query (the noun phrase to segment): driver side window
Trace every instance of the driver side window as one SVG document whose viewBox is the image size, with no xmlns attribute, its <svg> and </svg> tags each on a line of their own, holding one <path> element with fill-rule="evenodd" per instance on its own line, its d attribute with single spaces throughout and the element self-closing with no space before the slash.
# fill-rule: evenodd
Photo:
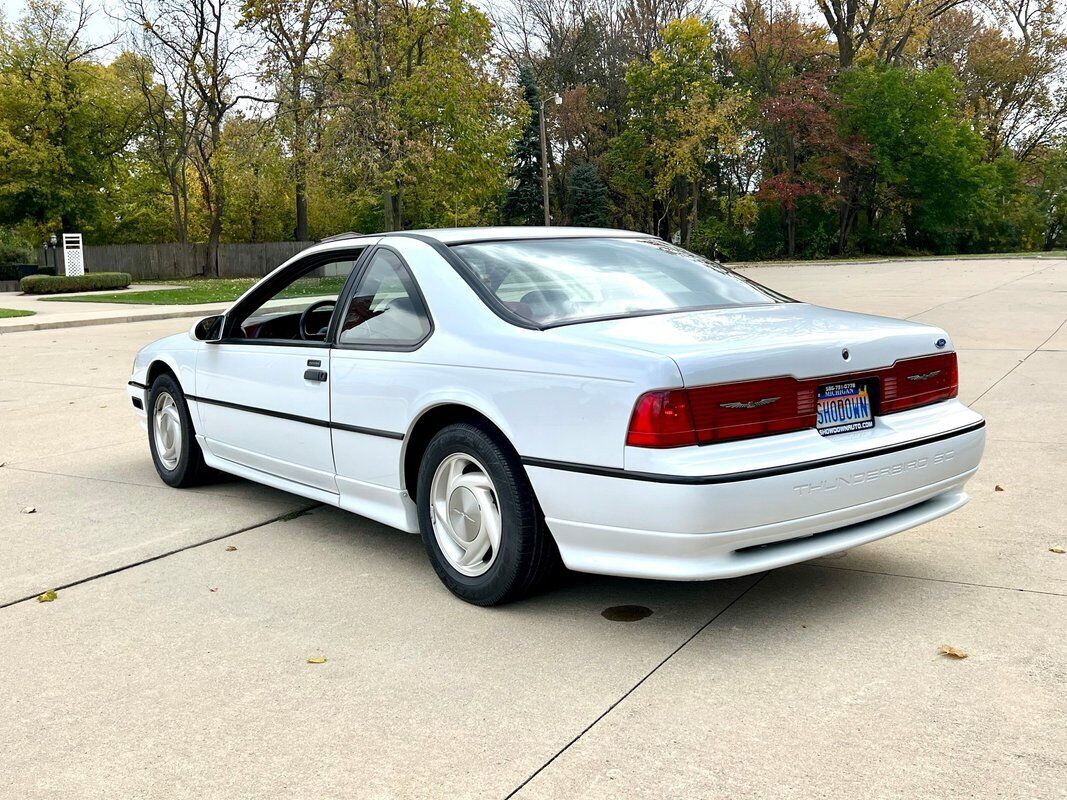
<svg viewBox="0 0 1067 800">
<path fill-rule="evenodd" d="M 353 249 L 328 261 L 314 260 L 305 270 L 296 269 L 285 283 L 241 320 L 233 334 L 239 338 L 250 339 L 324 341 L 338 297 L 362 251 Z"/>
</svg>

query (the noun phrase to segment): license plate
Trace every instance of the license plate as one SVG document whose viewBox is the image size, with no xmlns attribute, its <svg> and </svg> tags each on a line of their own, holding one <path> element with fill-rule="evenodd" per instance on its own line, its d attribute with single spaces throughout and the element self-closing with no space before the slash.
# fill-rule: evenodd
<svg viewBox="0 0 1067 800">
<path fill-rule="evenodd" d="M 823 436 L 872 428 L 874 424 L 870 397 L 866 383 L 844 382 L 819 387 L 817 401 L 817 429 Z"/>
</svg>

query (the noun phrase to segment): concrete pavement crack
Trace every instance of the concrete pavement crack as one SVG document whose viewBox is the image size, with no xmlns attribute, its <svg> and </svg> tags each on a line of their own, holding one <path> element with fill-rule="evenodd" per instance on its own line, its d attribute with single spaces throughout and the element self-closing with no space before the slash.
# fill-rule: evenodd
<svg viewBox="0 0 1067 800">
<path fill-rule="evenodd" d="M 506 796 L 503 800 L 509 800 L 513 797 L 548 767 L 639 688 L 672 658 L 691 642 L 760 583 L 770 573 L 764 572 L 721 609 L 717 612 L 664 658 L 598 716 Z"/>
<path fill-rule="evenodd" d="M 142 559 L 138 561 L 123 565 L 86 577 L 60 585 L 42 588 L 41 591 L 15 600 L 0 604 L 0 610 L 35 599 L 43 592 L 52 589 L 59 592 L 140 566 L 151 563 L 176 554 L 208 544 L 222 540 L 266 526 L 275 522 L 291 519 L 295 512 L 290 510 L 258 523 L 230 532 L 212 537 Z M 301 513 L 305 513 L 321 506 L 321 503 L 313 503 L 297 511 Z"/>
<path fill-rule="evenodd" d="M 17 376 L 17 378 L 6 378 L 0 379 L 0 382 L 19 383 L 67 388 L 77 388 L 107 390 L 108 392 L 117 391 L 125 392 L 125 385 L 113 385 L 103 386 L 83 384 L 60 383 L 56 382 L 28 380 Z"/>
<path fill-rule="evenodd" d="M 13 471 L 57 477 L 62 477 L 77 480 L 85 480 L 103 482 L 119 485 L 167 491 L 173 488 L 159 482 L 143 483 L 93 476 L 22 467 L 6 463 L 3 468 Z M 213 491 L 208 487 L 196 487 L 186 491 L 217 496 L 240 498 L 246 495 L 221 491 Z"/>
<path fill-rule="evenodd" d="M 1054 338 L 1067 323 L 1067 318 L 1055 328 L 1055 329 L 1044 341 L 1032 350 L 1002 376 L 978 396 L 975 400 L 970 403 L 972 407 L 978 403 L 982 398 L 1009 376 L 1032 356 L 1036 353 L 1040 351 L 1042 347 Z"/>
<path fill-rule="evenodd" d="M 925 576 L 920 576 L 826 564 L 803 563 L 796 566 L 818 569 L 828 569 L 853 572 L 922 581 L 940 583 L 979 588 L 1053 596 L 1067 597 L 1066 593 L 1007 586 L 972 582 Z"/>
<path fill-rule="evenodd" d="M 1040 274 L 1047 270 L 1059 265 L 1056 260 L 1051 264 L 1042 268 L 1014 278 L 996 286 L 983 290 L 971 295 L 946 301 L 935 305 L 923 311 L 911 315 L 905 318 L 910 320 L 939 308 L 956 303 L 965 301 L 996 291 L 1020 280 Z"/>
</svg>

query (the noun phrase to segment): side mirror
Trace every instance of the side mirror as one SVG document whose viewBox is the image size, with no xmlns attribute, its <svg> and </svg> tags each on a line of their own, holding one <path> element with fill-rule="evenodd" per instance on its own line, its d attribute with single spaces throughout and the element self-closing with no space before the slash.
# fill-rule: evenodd
<svg viewBox="0 0 1067 800">
<path fill-rule="evenodd" d="M 198 341 L 211 342 L 217 342 L 221 340 L 224 324 L 224 315 L 213 315 L 205 318 L 197 322 L 192 328 L 190 332 L 192 337 Z"/>
</svg>

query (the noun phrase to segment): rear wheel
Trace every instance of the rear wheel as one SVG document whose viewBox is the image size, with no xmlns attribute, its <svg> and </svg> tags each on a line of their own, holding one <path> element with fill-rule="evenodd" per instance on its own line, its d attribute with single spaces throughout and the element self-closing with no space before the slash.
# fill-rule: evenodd
<svg viewBox="0 0 1067 800">
<path fill-rule="evenodd" d="M 485 606 L 504 603 L 525 595 L 540 586 L 558 562 L 558 555 L 522 466 L 513 451 L 496 433 L 471 424 L 456 424 L 443 429 L 430 442 L 421 461 L 417 486 L 418 511 L 422 537 L 434 569 L 447 588 L 464 601 Z"/>
<path fill-rule="evenodd" d="M 163 373 L 154 380 L 149 390 L 148 403 L 148 426 L 150 449 L 157 472 L 163 481 L 173 487 L 182 488 L 200 485 L 210 481 L 214 476 L 214 471 L 205 464 L 200 446 L 195 439 L 195 433 L 185 397 L 180 386 L 174 377 Z"/>
</svg>

